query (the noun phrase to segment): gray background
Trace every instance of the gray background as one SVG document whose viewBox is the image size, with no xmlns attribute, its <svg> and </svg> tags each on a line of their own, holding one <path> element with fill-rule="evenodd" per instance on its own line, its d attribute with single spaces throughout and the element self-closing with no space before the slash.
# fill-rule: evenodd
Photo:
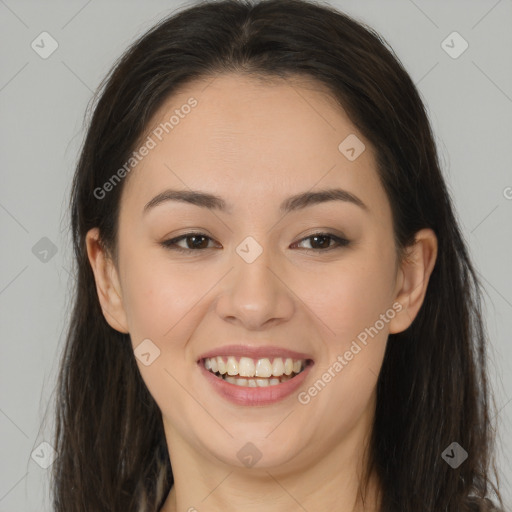
<svg viewBox="0 0 512 512">
<path fill-rule="evenodd" d="M 0 512 L 50 510 L 48 492 L 49 472 L 35 463 L 30 454 L 44 441 L 52 441 L 52 406 L 56 372 L 70 307 L 69 283 L 71 263 L 66 208 L 72 174 L 83 135 L 82 118 L 93 91 L 116 59 L 135 38 L 165 15 L 187 4 L 170 1 L 131 2 L 111 1 L 30 1 L 0 0 L 1 69 L 0 74 L 1 142 L 0 224 L 2 232 L 0 279 L 1 354 L 0 361 Z M 500 423 L 498 455 L 502 489 L 509 507 L 512 502 L 512 463 L 508 454 L 512 452 L 512 346 L 509 333 L 512 329 L 511 219 L 512 213 L 512 131 L 512 0 L 449 1 L 330 1 L 334 5 L 375 28 L 390 43 L 419 88 L 428 109 L 446 177 L 470 251 L 487 289 L 486 306 L 487 328 L 492 341 L 490 368 L 496 395 Z M 48 59 L 42 59 L 30 46 L 43 30 L 48 32 L 60 45 Z M 470 44 L 467 50 L 456 59 L 448 55 L 440 44 L 455 30 Z M 44 254 L 36 245 L 45 236 L 56 246 L 57 254 Z"/>
</svg>

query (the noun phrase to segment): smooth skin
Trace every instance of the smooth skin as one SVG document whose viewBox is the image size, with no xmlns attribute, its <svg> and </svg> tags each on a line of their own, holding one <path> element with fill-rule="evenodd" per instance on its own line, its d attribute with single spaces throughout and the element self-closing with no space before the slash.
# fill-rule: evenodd
<svg viewBox="0 0 512 512">
<path fill-rule="evenodd" d="M 199 102 L 128 175 L 122 195 L 119 220 L 117 265 L 101 247 L 96 227 L 87 233 L 87 248 L 104 317 L 114 329 L 129 334 L 134 348 L 148 338 L 160 349 L 160 354 L 149 367 L 136 360 L 147 387 L 161 409 L 175 482 L 161 512 L 221 511 L 225 512 L 356 511 L 364 509 L 356 503 L 360 475 L 366 461 L 363 455 L 374 416 L 377 378 L 382 364 L 388 334 L 406 330 L 421 307 L 437 254 L 437 238 L 431 229 L 420 230 L 405 262 L 398 262 L 394 244 L 390 204 L 377 175 L 374 150 L 325 90 L 316 83 L 278 80 L 268 83 L 234 73 L 191 83 L 167 100 L 151 121 L 147 134 L 193 97 Z M 403 307 L 308 404 L 301 404 L 295 393 L 276 404 L 257 407 L 235 405 L 215 393 L 195 363 L 202 353 L 226 344 L 275 345 L 310 354 L 315 364 L 300 391 L 308 390 L 365 329 L 373 325 L 395 302 Z M 366 203 L 368 211 L 348 201 L 328 201 L 282 215 L 277 208 L 290 195 L 328 188 L 343 188 Z M 176 201 L 166 201 L 144 213 L 144 205 L 167 188 L 213 193 L 223 198 L 231 210 L 223 212 Z M 177 243 L 190 251 L 182 254 L 160 244 L 191 231 L 210 236 L 195 250 L 191 239 Z M 352 162 L 337 147 L 350 134 L 355 134 L 367 148 Z M 235 250 L 250 235 L 264 250 L 250 265 Z M 249 441 L 263 454 L 254 467 L 245 467 L 236 454 Z M 372 477 L 364 511 L 377 510 L 379 482 Z M 350 240 L 350 245 L 337 247 L 333 239 L 315 242 L 311 235 L 327 232 Z"/>
</svg>

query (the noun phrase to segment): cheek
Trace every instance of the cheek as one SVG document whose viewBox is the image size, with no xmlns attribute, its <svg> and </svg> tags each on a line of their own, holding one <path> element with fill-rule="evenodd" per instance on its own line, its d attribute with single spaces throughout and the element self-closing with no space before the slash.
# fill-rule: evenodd
<svg viewBox="0 0 512 512">
<path fill-rule="evenodd" d="M 143 258 L 133 258 L 130 263 L 126 266 L 125 285 L 123 289 L 124 302 L 131 334 L 140 337 L 156 338 L 160 340 L 169 335 L 175 325 L 179 323 L 189 312 L 203 292 L 204 286 L 199 272 L 184 272 L 177 266 L 162 264 L 162 261 L 149 261 Z"/>
<path fill-rule="evenodd" d="M 328 347 L 341 350 L 362 332 L 374 324 L 391 306 L 394 281 L 394 259 L 390 256 L 360 252 L 335 264 L 317 266 L 314 273 L 308 274 L 299 273 L 294 280 L 294 288 L 308 307 L 312 310 L 325 326 L 325 334 L 323 338 Z"/>
<path fill-rule="evenodd" d="M 360 251 L 357 257 L 348 259 L 334 272 L 330 270 L 317 273 L 309 298 L 305 300 L 312 304 L 317 315 L 328 328 L 322 340 L 323 344 L 322 358 L 316 366 L 316 381 L 315 389 L 306 390 L 312 402 L 317 401 L 318 414 L 324 414 L 335 422 L 342 422 L 348 429 L 370 404 L 384 356 L 390 322 L 396 313 L 392 306 L 394 278 L 394 254 L 391 248 L 387 251 Z M 337 408 L 332 406 L 333 403 L 339 404 L 343 415 L 338 416 Z M 303 283 L 305 291 L 307 283 Z"/>
<path fill-rule="evenodd" d="M 195 363 L 189 357 L 187 350 L 190 337 L 201 313 L 201 304 L 197 304 L 204 292 L 205 286 L 200 279 L 200 273 L 187 272 L 166 262 L 133 257 L 125 266 L 125 280 L 126 308 L 132 345 L 135 349 L 143 340 L 150 339 L 158 349 L 158 355 L 150 365 L 146 366 L 137 361 L 140 373 L 149 391 L 165 415 L 174 417 L 174 422 L 181 422 L 177 411 L 193 410 L 194 404 L 183 388 L 186 387 L 190 372 Z"/>
</svg>

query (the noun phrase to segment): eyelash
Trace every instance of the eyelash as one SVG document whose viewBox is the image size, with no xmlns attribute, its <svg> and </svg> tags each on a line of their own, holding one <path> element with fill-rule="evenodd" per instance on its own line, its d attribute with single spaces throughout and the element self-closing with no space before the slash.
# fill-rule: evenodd
<svg viewBox="0 0 512 512">
<path fill-rule="evenodd" d="M 293 245 L 315 237 L 327 237 L 335 241 L 337 245 L 331 246 L 326 249 L 302 249 L 307 253 L 314 253 L 327 252 L 336 249 L 340 249 L 346 247 L 350 244 L 350 241 L 344 238 L 339 237 L 333 234 L 324 232 L 317 232 L 306 237 L 293 244 Z M 183 248 L 176 245 L 179 241 L 195 236 L 206 238 L 210 240 L 214 240 L 202 232 L 190 232 L 175 238 L 160 242 L 162 246 L 167 249 L 183 253 L 187 253 L 206 250 L 211 248 L 195 249 Z"/>
</svg>

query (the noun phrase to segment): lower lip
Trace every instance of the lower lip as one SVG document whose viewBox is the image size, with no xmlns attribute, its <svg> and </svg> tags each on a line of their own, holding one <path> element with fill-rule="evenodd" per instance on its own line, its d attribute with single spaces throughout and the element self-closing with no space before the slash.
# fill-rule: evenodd
<svg viewBox="0 0 512 512">
<path fill-rule="evenodd" d="M 309 363 L 303 371 L 296 376 L 282 383 L 274 385 L 269 385 L 265 387 L 254 387 L 240 386 L 230 383 L 208 371 L 204 366 L 200 360 L 198 364 L 205 378 L 209 381 L 216 392 L 220 395 L 236 405 L 258 406 L 269 405 L 280 401 L 287 397 L 297 390 L 304 381 L 313 365 L 313 363 Z"/>
</svg>

